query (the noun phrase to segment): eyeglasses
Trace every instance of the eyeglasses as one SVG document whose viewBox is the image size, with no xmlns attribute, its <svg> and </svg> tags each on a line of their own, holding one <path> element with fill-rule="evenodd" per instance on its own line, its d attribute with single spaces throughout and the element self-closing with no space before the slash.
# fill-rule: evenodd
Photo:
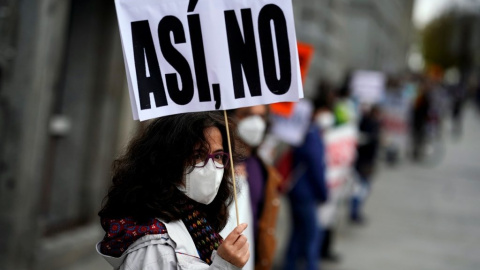
<svg viewBox="0 0 480 270">
<path fill-rule="evenodd" d="M 194 167 L 201 168 L 202 168 L 207 164 L 209 159 L 213 159 L 215 167 L 220 169 L 226 167 L 229 161 L 229 154 L 225 152 L 218 152 L 216 153 L 208 154 L 202 155 L 204 154 L 195 154 L 194 157 L 195 163 Z"/>
</svg>

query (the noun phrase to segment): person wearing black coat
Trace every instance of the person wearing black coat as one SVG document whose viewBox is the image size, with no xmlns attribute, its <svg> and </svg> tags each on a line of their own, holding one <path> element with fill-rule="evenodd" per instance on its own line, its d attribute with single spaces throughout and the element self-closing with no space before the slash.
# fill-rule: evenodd
<svg viewBox="0 0 480 270">
<path fill-rule="evenodd" d="M 358 184 L 351 201 L 350 220 L 355 223 L 362 223 L 364 220 L 361 209 L 370 189 L 371 184 L 371 180 L 375 167 L 380 140 L 381 125 L 380 118 L 380 108 L 377 106 L 373 106 L 370 110 L 363 115 L 359 124 L 359 141 L 357 149 L 357 158 L 355 164 L 355 168 L 357 175 Z"/>
</svg>

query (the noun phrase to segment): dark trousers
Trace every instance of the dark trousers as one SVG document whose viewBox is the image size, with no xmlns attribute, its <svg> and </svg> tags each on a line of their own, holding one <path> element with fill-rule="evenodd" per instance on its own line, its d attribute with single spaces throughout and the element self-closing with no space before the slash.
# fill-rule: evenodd
<svg viewBox="0 0 480 270">
<path fill-rule="evenodd" d="M 284 269 L 289 270 L 303 269 L 310 270 L 320 270 L 320 263 L 319 259 L 322 236 L 322 231 L 320 225 L 317 220 L 317 204 L 314 202 L 300 202 L 290 201 L 291 207 L 293 225 L 293 229 L 285 260 Z M 305 266 L 300 269 L 298 266 L 299 261 Z"/>
<path fill-rule="evenodd" d="M 358 175 L 357 179 L 358 183 L 358 185 L 355 189 L 353 195 L 351 199 L 350 215 L 350 219 L 354 221 L 362 221 L 363 217 L 362 212 L 362 208 L 364 203 L 370 192 L 370 181 L 364 176 Z"/>
</svg>

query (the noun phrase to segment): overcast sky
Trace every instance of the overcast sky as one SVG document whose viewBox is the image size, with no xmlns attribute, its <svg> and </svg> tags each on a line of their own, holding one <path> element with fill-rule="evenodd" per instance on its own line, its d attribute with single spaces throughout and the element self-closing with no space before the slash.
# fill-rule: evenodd
<svg viewBox="0 0 480 270">
<path fill-rule="evenodd" d="M 468 6 L 476 3 L 480 3 L 480 0 L 416 0 L 414 8 L 413 17 L 413 21 L 416 27 L 422 27 L 428 22 L 439 14 L 448 7 L 452 5 L 459 5 L 464 7 L 468 7 Z"/>
<path fill-rule="evenodd" d="M 416 0 L 415 3 L 413 15 L 413 21 L 416 27 L 423 27 L 426 23 L 432 19 L 448 6 L 449 2 L 452 2 L 456 0 Z"/>
</svg>

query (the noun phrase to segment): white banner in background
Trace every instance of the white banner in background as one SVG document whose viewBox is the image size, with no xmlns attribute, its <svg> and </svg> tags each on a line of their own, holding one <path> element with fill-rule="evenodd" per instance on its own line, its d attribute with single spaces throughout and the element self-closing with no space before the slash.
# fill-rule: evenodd
<svg viewBox="0 0 480 270">
<path fill-rule="evenodd" d="M 322 225 L 326 227 L 333 226 L 334 224 L 338 207 L 345 195 L 344 190 L 346 182 L 350 176 L 352 167 L 356 157 L 356 152 L 358 132 L 356 126 L 352 125 L 344 125 L 339 127 L 333 128 L 324 133 L 324 137 L 326 148 L 327 180 L 329 191 L 329 200 L 318 208 L 318 216 Z"/>
<path fill-rule="evenodd" d="M 288 101 L 298 101 L 303 95 L 298 58 L 292 6 L 291 0 L 115 0 L 120 29 L 123 50 L 132 108 L 135 119 L 145 120 L 178 113 L 226 109 Z"/>
<path fill-rule="evenodd" d="M 384 92 L 385 92 L 386 76 L 384 73 L 378 71 L 364 70 L 358 70 L 353 73 L 351 84 L 350 86 L 353 92 L 352 95 L 361 103 L 375 104 L 380 102 L 383 98 Z"/>
<path fill-rule="evenodd" d="M 296 103 L 291 116 L 288 118 L 274 114 L 271 114 L 271 119 L 272 125 L 270 130 L 273 135 L 279 139 L 293 146 L 299 146 L 303 143 L 311 121 L 313 109 L 313 105 L 308 99 L 303 99 Z"/>
</svg>

